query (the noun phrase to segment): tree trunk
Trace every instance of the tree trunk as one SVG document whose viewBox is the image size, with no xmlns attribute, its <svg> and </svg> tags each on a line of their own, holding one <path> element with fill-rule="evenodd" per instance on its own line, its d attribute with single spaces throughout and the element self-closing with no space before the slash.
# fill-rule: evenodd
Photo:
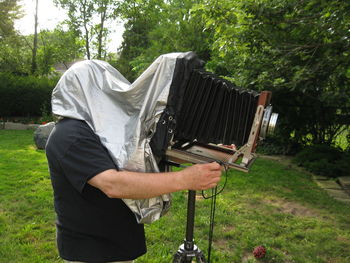
<svg viewBox="0 0 350 263">
<path fill-rule="evenodd" d="M 106 18 L 107 4 L 105 6 L 103 2 L 100 4 L 102 5 L 102 9 L 100 19 L 100 25 L 98 37 L 98 52 L 97 56 L 99 60 L 100 59 L 102 58 L 102 45 L 103 34 L 105 18 Z"/>
<path fill-rule="evenodd" d="M 37 52 L 37 45 L 38 35 L 37 31 L 38 23 L 38 0 L 36 0 L 36 4 L 35 19 L 34 36 L 33 46 L 32 53 L 32 60 L 31 73 L 34 74 L 37 70 L 37 64 L 36 60 Z"/>
<path fill-rule="evenodd" d="M 87 26 L 84 22 L 85 36 L 85 45 L 87 58 L 89 61 L 91 57 L 90 53 L 89 40 L 89 29 L 88 31 Z"/>
<path fill-rule="evenodd" d="M 87 18 L 87 3 L 85 0 L 83 3 L 83 24 L 85 32 L 85 44 L 87 59 L 90 60 L 91 58 L 89 42 L 90 42 L 89 35 L 89 30 L 87 26 L 88 23 Z"/>
</svg>

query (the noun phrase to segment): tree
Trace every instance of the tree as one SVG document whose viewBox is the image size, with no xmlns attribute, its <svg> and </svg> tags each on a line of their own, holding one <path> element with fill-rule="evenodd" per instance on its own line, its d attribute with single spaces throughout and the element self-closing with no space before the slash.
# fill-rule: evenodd
<svg viewBox="0 0 350 263">
<path fill-rule="evenodd" d="M 118 1 L 108 0 L 99 0 L 101 1 L 97 1 L 97 9 L 96 11 L 100 18 L 99 22 L 95 27 L 96 36 L 97 40 L 97 53 L 96 58 L 101 59 L 105 56 L 106 52 L 105 48 L 106 44 L 105 42 L 107 36 L 110 31 L 106 26 L 106 24 L 107 20 L 111 19 L 116 18 L 116 13 L 115 11 L 119 4 Z"/>
<path fill-rule="evenodd" d="M 188 51 L 192 51 L 196 52 L 198 56 L 207 61 L 210 57 L 209 49 L 207 40 L 209 35 L 209 31 L 204 31 L 205 24 L 201 17 L 194 15 L 193 7 L 202 1 L 182 0 L 171 0 L 161 9 L 161 15 L 159 16 L 157 26 L 150 32 L 149 37 L 152 45 L 144 52 L 152 54 L 153 59 L 158 55 L 170 52 Z"/>
<path fill-rule="evenodd" d="M 0 71 L 7 71 L 20 73 L 27 72 L 25 63 L 28 62 L 26 59 L 27 50 L 23 48 L 24 42 L 17 33 L 14 27 L 14 23 L 17 19 L 21 18 L 23 14 L 18 0 L 0 0 Z"/>
<path fill-rule="evenodd" d="M 12 35 L 14 36 L 9 36 L 4 39 L 0 41 L 0 72 L 9 72 L 21 75 L 27 75 L 30 73 L 31 57 L 31 51 L 28 47 L 25 38 L 16 35 Z"/>
<path fill-rule="evenodd" d="M 37 51 L 36 60 L 37 67 L 36 74 L 41 75 L 46 75 L 52 73 L 54 64 L 62 63 L 66 65 L 67 63 L 84 56 L 84 43 L 76 36 L 74 32 L 68 30 L 64 30 L 60 24 L 53 30 L 44 30 L 38 33 Z M 9 37 L 4 40 L 0 46 L 0 71 L 5 71 L 23 75 L 31 74 L 32 56 L 31 44 L 34 38 L 34 34 L 29 36 L 13 37 Z"/>
<path fill-rule="evenodd" d="M 194 1 L 184 0 L 160 1 L 154 0 L 152 1 L 125 1 L 122 9 L 120 12 L 127 21 L 125 25 L 125 30 L 121 50 L 121 54 L 117 66 L 125 76 L 132 80 L 143 71 L 158 56 L 165 53 L 179 51 L 194 51 L 204 59 L 209 59 L 208 44 L 206 40 L 208 32 L 203 32 L 204 24 L 200 17 L 194 17 L 192 13 L 192 8 L 195 3 Z"/>
<path fill-rule="evenodd" d="M 84 44 L 75 34 L 75 33 L 69 30 L 64 30 L 59 24 L 53 31 L 45 30 L 39 33 L 38 65 L 38 70 L 41 75 L 44 75 L 48 74 L 52 71 L 55 64 L 62 63 L 68 68 L 67 63 L 83 57 Z"/>
<path fill-rule="evenodd" d="M 55 3 L 68 11 L 69 20 L 66 21 L 72 30 L 84 38 L 86 56 L 89 60 L 93 57 L 92 46 L 96 46 L 97 50 L 96 58 L 101 58 L 106 45 L 106 41 L 104 41 L 109 31 L 106 27 L 106 22 L 108 19 L 115 18 L 115 8 L 119 1 L 105 0 L 54 0 Z M 95 15 L 99 15 L 99 20 L 98 22 L 94 19 Z"/>
<path fill-rule="evenodd" d="M 21 18 L 23 14 L 21 10 L 21 6 L 18 4 L 19 0 L 0 0 L 0 40 L 1 40 L 16 33 L 14 27 L 14 21 L 17 19 Z"/>
<path fill-rule="evenodd" d="M 141 69 L 150 62 L 141 63 L 143 62 L 137 63 L 137 67 L 133 69 L 131 62 L 139 56 L 145 53 L 144 50 L 149 47 L 150 44 L 149 33 L 155 26 L 159 18 L 161 7 L 164 5 L 162 0 L 136 1 L 132 0 L 122 1 L 117 10 L 117 11 L 125 22 L 124 24 L 125 30 L 123 34 L 123 41 L 120 50 L 120 55 L 116 63 L 112 63 L 129 81 L 133 81 L 138 76 L 140 69 Z"/>
<path fill-rule="evenodd" d="M 248 0 L 244 1 L 210 0 L 199 0 L 195 1 L 181 0 L 159 1 L 144 0 L 140 1 L 124 1 L 126 8 L 121 13 L 126 15 L 126 27 L 118 66 L 122 65 L 123 74 L 130 74 L 133 78 L 140 73 L 161 53 L 192 50 L 197 52 L 199 56 L 207 61 L 206 69 L 230 78 L 235 84 L 244 88 L 259 90 L 272 90 L 274 98 L 273 102 L 276 111 L 280 113 L 279 132 L 286 148 L 309 144 L 333 144 L 338 134 L 349 128 L 350 123 L 350 56 L 349 52 L 350 42 L 350 2 L 337 0 L 326 1 L 320 0 L 303 1 L 291 0 Z"/>
<path fill-rule="evenodd" d="M 209 0 L 197 7 L 199 12 L 207 22 L 207 28 L 213 31 L 211 58 L 208 68 L 221 74 L 233 76 L 233 80 L 238 84 L 246 88 L 261 90 L 265 89 L 272 90 L 274 94 L 274 103 L 281 116 L 279 121 L 281 134 L 286 145 L 293 141 L 298 144 L 321 143 L 332 144 L 338 134 L 349 127 L 350 113 L 350 76 L 349 72 L 350 64 L 350 56 L 348 51 L 350 46 L 349 28 L 350 24 L 350 3 L 346 1 L 326 1 L 316 0 L 308 1 L 266 0 L 228 1 L 220 0 L 214 2 Z"/>
<path fill-rule="evenodd" d="M 61 25 L 57 26 L 53 31 L 48 31 L 38 32 L 37 29 L 38 0 L 36 0 L 36 6 L 35 19 L 34 34 L 26 36 L 22 36 L 17 33 L 14 28 L 14 20 L 20 18 L 21 14 L 20 7 L 15 1 L 0 0 L 0 71 L 4 71 L 14 73 L 20 75 L 36 74 L 45 75 L 51 73 L 55 64 L 69 62 L 77 58 L 83 57 L 82 47 L 82 43 L 78 38 L 74 31 L 64 30 Z"/>
<path fill-rule="evenodd" d="M 54 0 L 55 3 L 63 8 L 68 10 L 68 15 L 69 19 L 67 23 L 73 31 L 74 31 L 79 35 L 83 36 L 85 44 L 86 55 L 89 60 L 91 57 L 90 44 L 92 36 L 93 25 L 93 21 L 94 1 L 92 0 Z"/>
<path fill-rule="evenodd" d="M 34 17 L 35 22 L 34 25 L 34 35 L 32 53 L 32 60 L 31 73 L 33 74 L 36 72 L 37 68 L 37 60 L 36 62 L 37 57 L 37 53 L 38 43 L 37 45 L 38 39 L 38 34 L 37 30 L 38 26 L 38 0 L 36 0 L 35 14 Z"/>
</svg>

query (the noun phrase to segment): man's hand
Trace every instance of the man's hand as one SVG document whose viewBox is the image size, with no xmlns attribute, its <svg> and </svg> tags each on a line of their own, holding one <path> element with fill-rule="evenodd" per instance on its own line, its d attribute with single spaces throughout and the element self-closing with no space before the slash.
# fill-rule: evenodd
<svg viewBox="0 0 350 263">
<path fill-rule="evenodd" d="M 222 168 L 218 163 L 214 162 L 212 163 L 198 164 L 188 167 L 181 171 L 182 173 L 183 180 L 185 184 L 185 189 L 192 190 L 204 190 L 212 188 L 216 186 L 220 180 Z"/>
</svg>

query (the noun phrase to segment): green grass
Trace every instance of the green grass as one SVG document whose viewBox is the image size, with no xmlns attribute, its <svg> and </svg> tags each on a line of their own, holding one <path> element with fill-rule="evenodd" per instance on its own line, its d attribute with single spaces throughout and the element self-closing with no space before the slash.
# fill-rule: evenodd
<svg viewBox="0 0 350 263">
<path fill-rule="evenodd" d="M 309 174 L 301 172 L 290 166 L 272 160 L 258 159 L 248 174 L 235 171 L 229 171 L 227 185 L 223 193 L 218 196 L 217 203 L 212 256 L 212 263 L 252 262 L 276 262 L 281 263 L 300 262 L 311 263 L 324 262 L 341 263 L 350 262 L 350 206 L 339 202 L 331 198 L 313 182 Z M 55 216 L 52 203 L 52 190 L 44 152 L 36 150 L 33 144 L 32 131 L 8 131 L 0 130 L 0 263 L 25 262 L 61 262 L 57 254 L 55 243 Z M 159 263 L 172 262 L 172 256 L 183 241 L 185 229 L 187 194 L 183 192 L 174 194 L 173 207 L 165 217 L 151 225 L 146 226 L 148 253 L 136 261 L 136 263 Z M 210 200 L 198 200 L 196 208 L 195 239 L 197 244 L 206 255 L 210 207 Z M 267 256 L 259 261 L 252 256 L 253 247 L 263 244 L 267 249 Z"/>
<path fill-rule="evenodd" d="M 55 218 L 53 211 L 51 184 L 45 155 L 43 151 L 36 150 L 33 144 L 33 131 L 8 131 L 1 130 L 0 133 L 0 262 L 24 262 L 59 262 L 55 245 L 55 230 L 54 226 Z"/>
</svg>

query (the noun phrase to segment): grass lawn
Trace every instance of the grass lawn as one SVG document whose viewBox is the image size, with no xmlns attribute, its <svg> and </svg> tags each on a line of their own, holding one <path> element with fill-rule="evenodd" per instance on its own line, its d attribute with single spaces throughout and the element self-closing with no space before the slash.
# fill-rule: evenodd
<svg viewBox="0 0 350 263">
<path fill-rule="evenodd" d="M 315 184 L 309 175 L 284 164 L 272 160 L 258 159 L 249 174 L 233 171 L 229 172 L 227 185 L 223 193 L 218 196 L 217 203 L 212 256 L 212 263 L 253 262 L 275 262 L 279 263 L 302 262 L 308 263 L 327 262 L 331 263 L 350 262 L 350 206 L 334 200 Z M 0 263 L 9 263 L 62 262 L 58 257 L 55 245 L 55 217 L 52 201 L 52 191 L 44 152 L 35 149 L 32 137 L 32 131 L 8 131 L 0 130 Z M 173 207 L 165 217 L 151 225 L 146 225 L 148 253 L 136 261 L 136 263 L 161 263 L 172 262 L 172 257 L 184 239 L 187 198 L 186 192 L 174 194 Z M 206 255 L 210 207 L 210 200 L 198 200 L 196 208 L 195 238 L 197 244 Z M 266 258 L 257 261 L 252 255 L 253 247 L 263 244 L 267 250 Z"/>
</svg>

